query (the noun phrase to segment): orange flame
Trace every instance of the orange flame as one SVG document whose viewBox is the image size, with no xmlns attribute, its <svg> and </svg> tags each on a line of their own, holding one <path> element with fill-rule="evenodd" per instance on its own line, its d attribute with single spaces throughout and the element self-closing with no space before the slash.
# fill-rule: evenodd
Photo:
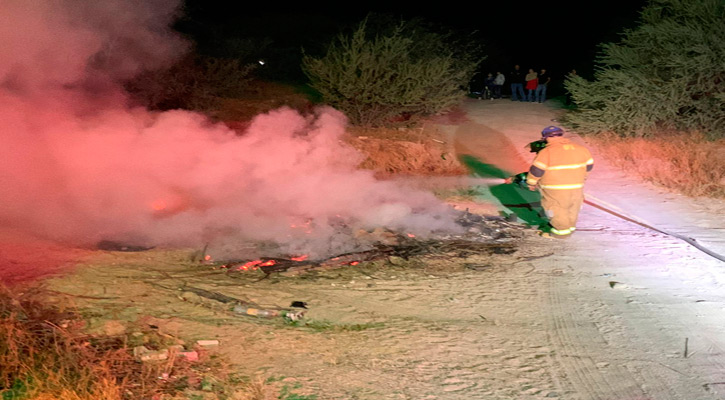
<svg viewBox="0 0 725 400">
<path fill-rule="evenodd" d="M 361 262 L 357 261 L 352 261 L 354 262 L 350 262 L 349 265 L 352 266 L 358 265 Z"/>
<path fill-rule="evenodd" d="M 267 266 L 271 266 L 277 264 L 277 261 L 273 260 L 264 261 L 260 260 L 254 260 L 246 263 L 237 267 L 236 270 L 244 271 L 255 270 L 259 269 L 261 267 Z"/>
<path fill-rule="evenodd" d="M 415 235 L 410 233 L 408 233 L 407 236 L 411 238 L 415 238 Z"/>
<path fill-rule="evenodd" d="M 308 259 L 308 255 L 303 255 L 296 257 L 292 257 L 291 260 L 301 262 L 299 261 L 304 261 Z"/>
<path fill-rule="evenodd" d="M 242 270 L 246 271 L 250 269 L 255 269 L 256 271 L 258 265 L 262 263 L 262 261 L 260 260 L 255 260 L 246 263 L 238 267 L 237 266 L 237 270 Z"/>
</svg>

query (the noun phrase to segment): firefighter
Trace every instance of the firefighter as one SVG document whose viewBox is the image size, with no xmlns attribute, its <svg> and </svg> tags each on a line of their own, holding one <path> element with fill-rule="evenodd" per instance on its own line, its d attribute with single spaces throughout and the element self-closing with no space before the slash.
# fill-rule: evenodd
<svg viewBox="0 0 725 400">
<path fill-rule="evenodd" d="M 538 152 L 528 172 L 526 180 L 529 190 L 537 190 L 537 185 L 542 197 L 542 205 L 549 220 L 549 226 L 544 228 L 540 233 L 541 237 L 563 239 L 568 238 L 575 230 L 576 221 L 584 199 L 583 189 L 584 183 L 593 166 L 593 161 L 590 150 L 563 137 L 564 131 L 556 126 L 548 126 L 541 131 L 542 137 L 546 142 L 546 147 Z"/>
</svg>

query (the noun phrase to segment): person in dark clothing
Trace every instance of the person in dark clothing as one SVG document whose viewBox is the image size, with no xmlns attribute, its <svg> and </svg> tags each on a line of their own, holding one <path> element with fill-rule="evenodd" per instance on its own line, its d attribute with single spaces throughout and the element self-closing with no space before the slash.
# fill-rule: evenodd
<svg viewBox="0 0 725 400">
<path fill-rule="evenodd" d="M 545 69 L 541 69 L 541 71 L 538 75 L 538 82 L 537 86 L 535 90 L 535 98 L 538 103 L 543 103 L 546 99 L 546 93 L 547 87 L 551 80 L 549 75 Z"/>
<path fill-rule="evenodd" d="M 511 82 L 512 101 L 526 101 L 524 91 L 525 73 L 521 70 L 519 65 L 515 65 L 513 70 L 509 73 L 509 78 Z"/>
<path fill-rule="evenodd" d="M 487 77 L 484 82 L 485 84 L 485 91 L 487 94 L 483 96 L 492 100 L 493 100 L 494 96 L 494 85 L 495 87 L 494 81 L 495 79 L 492 73 L 488 73 Z"/>
</svg>

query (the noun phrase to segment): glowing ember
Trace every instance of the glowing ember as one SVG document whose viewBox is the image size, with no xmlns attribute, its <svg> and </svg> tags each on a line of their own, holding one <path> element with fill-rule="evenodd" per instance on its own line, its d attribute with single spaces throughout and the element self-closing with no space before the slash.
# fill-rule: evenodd
<svg viewBox="0 0 725 400">
<path fill-rule="evenodd" d="M 308 259 L 308 255 L 301 255 L 303 256 L 293 257 L 292 256 L 291 260 L 301 262 L 299 261 L 304 261 Z"/>
<path fill-rule="evenodd" d="M 351 262 L 348 264 L 351 266 L 353 266 L 357 265 L 361 262 L 355 261 Z"/>
<path fill-rule="evenodd" d="M 207 254 L 207 255 L 204 256 L 204 260 L 207 261 L 211 261 L 212 259 L 212 257 L 211 256 Z"/>
<path fill-rule="evenodd" d="M 237 270 L 242 270 L 246 271 L 251 269 L 255 270 L 262 264 L 262 260 L 254 260 L 249 262 L 248 262 L 238 267 L 237 266 Z"/>
<path fill-rule="evenodd" d="M 415 238 L 415 235 L 410 233 L 408 233 L 407 236 L 411 238 Z"/>
</svg>

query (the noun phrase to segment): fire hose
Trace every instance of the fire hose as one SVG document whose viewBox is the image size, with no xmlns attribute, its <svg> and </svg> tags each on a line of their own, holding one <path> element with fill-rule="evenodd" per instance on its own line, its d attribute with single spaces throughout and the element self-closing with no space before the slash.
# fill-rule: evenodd
<svg viewBox="0 0 725 400">
<path fill-rule="evenodd" d="M 606 212 L 619 218 L 666 235 L 682 240 L 687 243 L 710 256 L 719 260 L 725 262 L 725 256 L 717 253 L 701 245 L 696 239 L 673 232 L 658 228 L 649 223 L 635 217 L 627 214 L 623 211 L 615 206 L 607 203 L 586 193 L 584 203 Z"/>
</svg>

